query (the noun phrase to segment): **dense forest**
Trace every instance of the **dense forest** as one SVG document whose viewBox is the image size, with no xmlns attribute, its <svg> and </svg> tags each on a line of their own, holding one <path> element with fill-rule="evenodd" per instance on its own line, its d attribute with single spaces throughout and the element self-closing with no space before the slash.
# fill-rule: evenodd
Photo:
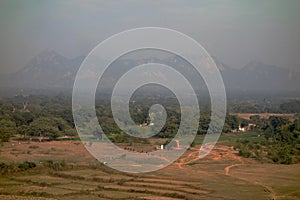
<svg viewBox="0 0 300 200">
<path fill-rule="evenodd" d="M 259 142 L 251 142 L 246 139 L 239 141 L 238 147 L 240 156 L 249 157 L 254 157 L 261 160 L 266 157 L 276 163 L 281 163 L 288 164 L 298 162 L 300 143 L 300 124 L 299 115 L 296 115 L 292 118 L 273 116 L 268 118 L 262 118 L 258 115 L 251 116 L 250 119 L 243 119 L 231 113 L 247 112 L 256 113 L 261 113 L 266 111 L 281 113 L 285 113 L 298 112 L 300 105 L 299 100 L 290 100 L 273 104 L 265 100 L 253 103 L 248 100 L 233 100 L 228 103 L 229 111 L 226 118 L 223 130 L 223 134 L 239 131 L 242 128 L 255 132 L 262 138 Z M 60 94 L 55 96 L 37 95 L 28 95 L 30 96 L 19 95 L 12 98 L 8 98 L 0 100 L 0 142 L 7 142 L 11 139 L 26 140 L 60 140 L 64 137 L 70 139 L 79 139 L 73 121 L 71 105 L 71 95 Z M 131 115 L 137 125 L 149 122 L 149 117 L 148 113 L 150 106 L 156 103 L 160 103 L 166 108 L 167 114 L 167 119 L 165 124 L 161 131 L 153 137 L 166 138 L 172 138 L 177 132 L 180 122 L 180 108 L 176 99 L 172 96 L 159 96 L 150 98 L 147 96 L 136 96 L 129 106 Z M 98 97 L 96 100 L 96 112 L 98 116 L 98 120 L 103 130 L 113 142 L 147 142 L 147 139 L 141 139 L 129 136 L 122 132 L 116 124 L 112 116 L 110 105 L 110 101 L 105 97 Z M 209 102 L 201 105 L 201 110 L 198 131 L 198 135 L 205 135 L 210 122 Z"/>
</svg>

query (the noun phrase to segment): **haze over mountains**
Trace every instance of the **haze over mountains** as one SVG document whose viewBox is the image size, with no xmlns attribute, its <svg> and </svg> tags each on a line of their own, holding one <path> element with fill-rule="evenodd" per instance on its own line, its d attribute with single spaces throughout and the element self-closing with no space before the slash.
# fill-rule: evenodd
<svg viewBox="0 0 300 200">
<path fill-rule="evenodd" d="M 69 59 L 59 54 L 52 50 L 45 50 L 30 60 L 30 62 L 22 69 L 14 73 L 1 78 L 1 88 L 15 88 L 24 89 L 28 88 L 33 89 L 72 89 L 77 71 L 85 57 L 81 56 L 73 59 Z M 255 61 L 251 62 L 239 69 L 232 68 L 215 59 L 214 59 L 222 75 L 225 85 L 226 91 L 241 91 L 245 92 L 250 91 L 290 91 L 288 92 L 299 91 L 298 87 L 300 84 L 300 76 L 297 74 L 287 69 L 269 65 Z M 164 60 L 164 58 L 148 59 L 142 59 L 138 60 L 132 59 L 120 59 L 114 63 L 115 67 L 111 72 L 112 75 L 111 80 L 115 79 L 114 75 L 120 76 L 122 70 L 117 69 L 121 69 L 125 70 L 140 64 L 150 62 L 160 62 L 172 65 L 177 58 L 173 57 L 169 57 Z M 186 76 L 192 75 L 193 71 L 187 71 Z M 107 83 L 109 85 L 110 81 L 109 79 Z M 181 66 L 185 65 L 181 62 Z"/>
</svg>

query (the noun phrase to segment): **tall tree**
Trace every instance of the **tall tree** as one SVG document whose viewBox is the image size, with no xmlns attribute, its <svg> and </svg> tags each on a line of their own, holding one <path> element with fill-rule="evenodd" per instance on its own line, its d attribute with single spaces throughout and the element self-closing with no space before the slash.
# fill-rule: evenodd
<svg viewBox="0 0 300 200">
<path fill-rule="evenodd" d="M 15 122 L 8 117 L 5 116 L 5 117 L 0 118 L 0 142 L 8 142 L 13 134 L 15 134 L 16 130 L 16 126 Z"/>
</svg>

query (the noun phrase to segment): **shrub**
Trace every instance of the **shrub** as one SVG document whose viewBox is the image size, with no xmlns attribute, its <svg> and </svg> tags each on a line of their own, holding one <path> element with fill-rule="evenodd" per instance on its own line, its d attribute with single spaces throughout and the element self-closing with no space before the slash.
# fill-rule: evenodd
<svg viewBox="0 0 300 200">
<path fill-rule="evenodd" d="M 256 159 L 260 161 L 264 160 L 263 159 L 263 151 L 259 149 L 258 149 L 256 150 L 255 150 L 254 154 Z"/>
<path fill-rule="evenodd" d="M 32 145 L 28 147 L 31 149 L 36 149 L 40 147 L 36 145 Z"/>
<path fill-rule="evenodd" d="M 35 168 L 36 166 L 37 165 L 33 162 L 26 161 L 18 165 L 18 167 L 21 171 L 25 171 L 29 169 Z"/>
<path fill-rule="evenodd" d="M 268 154 L 271 159 L 274 163 L 287 164 L 291 164 L 296 162 L 296 161 L 293 157 L 291 153 L 292 149 L 291 147 L 287 145 L 281 145 L 283 146 L 276 145 L 278 146 L 274 146 L 274 148 L 269 150 Z"/>
<path fill-rule="evenodd" d="M 56 171 L 58 171 L 66 167 L 66 164 L 64 160 L 63 161 L 59 161 L 47 160 L 44 165 L 47 167 Z"/>
<path fill-rule="evenodd" d="M 0 169 L 4 169 L 8 168 L 8 165 L 6 163 L 2 162 L 0 164 Z"/>
<path fill-rule="evenodd" d="M 241 156 L 248 158 L 251 156 L 251 152 L 248 147 L 247 145 L 241 145 L 238 155 Z"/>
</svg>

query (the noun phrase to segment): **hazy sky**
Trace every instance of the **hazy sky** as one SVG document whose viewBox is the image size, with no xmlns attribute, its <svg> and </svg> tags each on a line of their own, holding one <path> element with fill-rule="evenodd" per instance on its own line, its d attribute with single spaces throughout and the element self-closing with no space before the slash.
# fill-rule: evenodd
<svg viewBox="0 0 300 200">
<path fill-rule="evenodd" d="M 300 70 L 300 0 L 194 0 L 190 1 L 182 0 L 125 0 L 119 1 L 105 0 L 75 0 L 71 1 L 53 0 L 0 0 L 0 59 L 1 73 L 12 72 L 25 66 L 32 57 L 45 49 L 52 49 L 70 58 L 86 54 L 100 42 L 113 34 L 132 28 L 147 26 L 156 26 L 174 29 L 184 33 L 192 37 L 205 47 L 207 51 L 223 62 L 233 67 L 241 67 L 253 60 L 261 61 L 265 63 Z"/>
</svg>

